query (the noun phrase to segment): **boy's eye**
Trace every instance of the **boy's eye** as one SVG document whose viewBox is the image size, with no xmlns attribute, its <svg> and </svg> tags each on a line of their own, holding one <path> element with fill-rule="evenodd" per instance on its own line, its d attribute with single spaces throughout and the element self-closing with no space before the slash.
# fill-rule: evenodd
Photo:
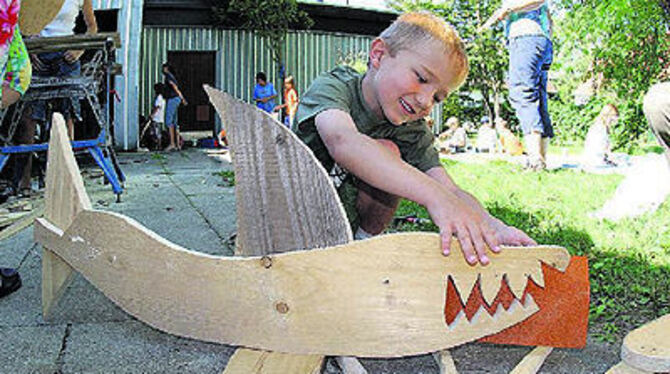
<svg viewBox="0 0 670 374">
<path fill-rule="evenodd" d="M 420 84 L 421 83 L 427 83 L 427 81 L 420 73 L 416 72 L 415 73 Z"/>
</svg>

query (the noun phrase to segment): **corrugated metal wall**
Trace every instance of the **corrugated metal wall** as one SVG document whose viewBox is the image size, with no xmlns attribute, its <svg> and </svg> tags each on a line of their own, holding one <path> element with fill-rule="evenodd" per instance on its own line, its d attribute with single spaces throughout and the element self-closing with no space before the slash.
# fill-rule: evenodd
<svg viewBox="0 0 670 374">
<path fill-rule="evenodd" d="M 153 84 L 162 81 L 161 65 L 167 58 L 167 51 L 215 51 L 217 58 L 216 86 L 247 102 L 251 99 L 256 72 L 264 71 L 275 87 L 280 87 L 279 68 L 272 60 L 270 49 L 265 40 L 248 31 L 192 27 L 184 28 L 145 27 L 142 38 L 140 64 L 140 113 L 146 114 L 150 112 L 153 93 Z M 344 59 L 359 55 L 366 56 L 372 37 L 365 36 L 306 31 L 297 31 L 288 33 L 284 50 L 285 72 L 294 76 L 299 93 L 304 92 L 314 78 L 321 73 L 334 67 Z M 440 125 L 441 108 L 436 108 L 432 116 L 436 119 L 436 126 Z"/>
<path fill-rule="evenodd" d="M 216 74 L 217 87 L 245 101 L 250 101 L 257 71 L 264 71 L 275 87 L 280 87 L 279 67 L 273 62 L 270 50 L 265 40 L 248 31 L 234 30 L 221 30 L 209 28 L 165 28 L 145 27 L 142 40 L 141 61 L 141 113 L 149 112 L 153 93 L 153 84 L 162 80 L 160 65 L 167 59 L 167 51 L 215 51 L 219 68 Z M 286 73 L 294 75 L 299 93 L 303 92 L 316 76 L 333 67 L 349 53 L 366 53 L 371 37 L 364 36 L 318 33 L 300 31 L 288 33 L 284 55 Z"/>
</svg>

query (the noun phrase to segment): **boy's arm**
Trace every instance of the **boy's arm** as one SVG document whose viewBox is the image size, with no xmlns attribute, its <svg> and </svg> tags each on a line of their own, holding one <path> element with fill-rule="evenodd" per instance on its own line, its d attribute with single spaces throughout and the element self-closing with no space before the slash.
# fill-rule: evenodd
<svg viewBox="0 0 670 374">
<path fill-rule="evenodd" d="M 262 98 L 260 98 L 260 96 L 258 92 L 258 88 L 256 87 L 254 87 L 254 89 L 253 93 L 252 98 L 256 103 L 262 100 Z"/>
<path fill-rule="evenodd" d="M 393 155 L 371 138 L 359 132 L 349 114 L 341 110 L 331 109 L 319 113 L 315 118 L 316 127 L 332 158 L 340 165 L 367 183 L 377 188 L 419 203 L 427 208 L 435 224 L 439 226 L 443 252 L 449 254 L 452 234 L 456 236 L 460 243 L 466 259 L 471 265 L 477 262 L 476 252 L 482 265 L 489 262 L 486 252 L 486 244 L 496 250 L 500 243 L 497 239 L 497 227 L 479 205 L 479 209 L 466 199 L 458 188 L 451 188 L 406 163 Z"/>
</svg>

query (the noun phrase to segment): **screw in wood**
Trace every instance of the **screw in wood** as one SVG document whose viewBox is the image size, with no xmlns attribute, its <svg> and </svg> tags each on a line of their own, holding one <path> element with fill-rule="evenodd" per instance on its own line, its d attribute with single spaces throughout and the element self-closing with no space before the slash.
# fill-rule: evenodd
<svg viewBox="0 0 670 374">
<path fill-rule="evenodd" d="M 260 260 L 261 266 L 262 266 L 267 269 L 269 269 L 272 265 L 272 258 L 271 258 L 267 256 L 263 256 Z"/>
<path fill-rule="evenodd" d="M 288 305 L 284 302 L 278 302 L 275 306 L 276 310 L 281 314 L 286 314 L 289 310 L 289 309 Z"/>
</svg>

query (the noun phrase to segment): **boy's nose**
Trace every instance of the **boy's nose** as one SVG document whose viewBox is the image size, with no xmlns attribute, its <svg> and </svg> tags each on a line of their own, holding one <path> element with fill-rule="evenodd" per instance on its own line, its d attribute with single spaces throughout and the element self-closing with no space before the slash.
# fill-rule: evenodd
<svg viewBox="0 0 670 374">
<path fill-rule="evenodd" d="M 432 99 L 430 95 L 426 95 L 426 94 L 421 93 L 416 96 L 416 99 L 419 111 L 423 112 L 429 109 L 432 104 L 431 101 Z"/>
</svg>

